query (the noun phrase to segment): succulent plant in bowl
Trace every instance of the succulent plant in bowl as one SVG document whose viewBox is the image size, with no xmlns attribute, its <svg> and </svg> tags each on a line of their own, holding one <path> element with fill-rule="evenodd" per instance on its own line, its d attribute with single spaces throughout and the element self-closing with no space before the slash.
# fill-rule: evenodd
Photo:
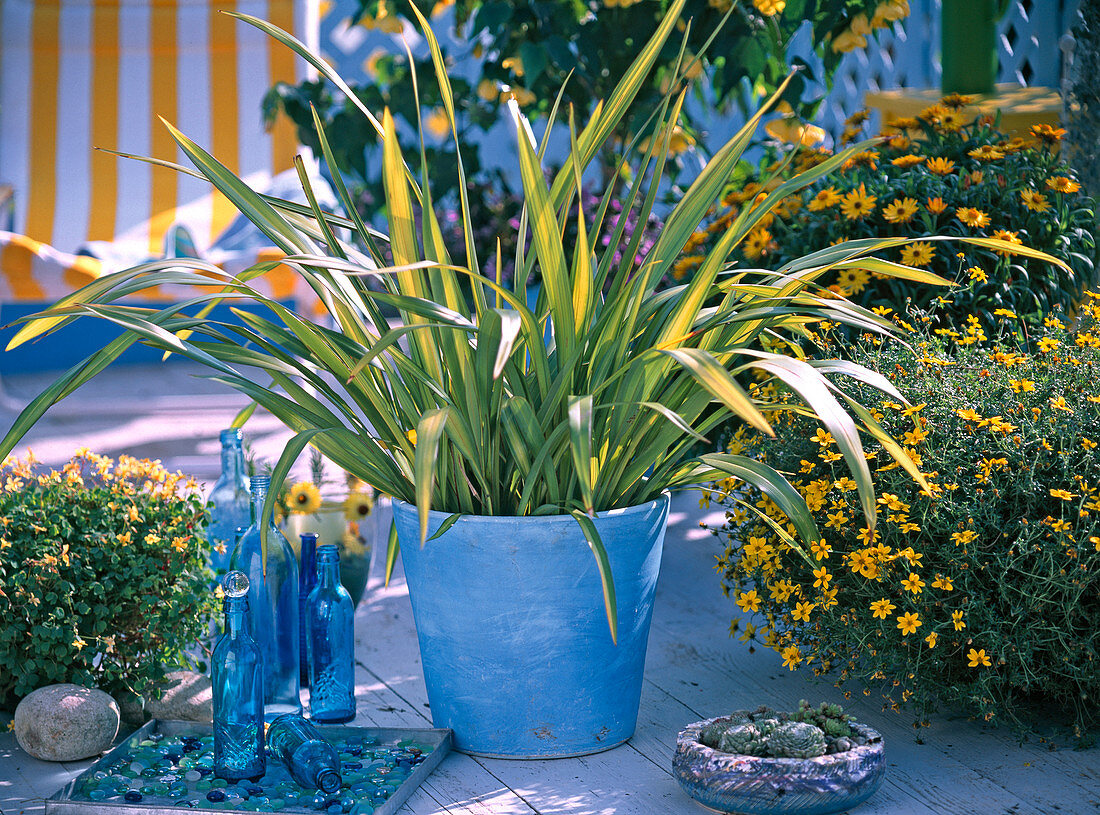
<svg viewBox="0 0 1100 815">
<path fill-rule="evenodd" d="M 824 703 L 812 708 L 804 699 L 794 713 L 779 713 L 764 706 L 753 711 L 741 711 L 690 725 L 679 734 L 673 772 L 686 792 L 697 801 L 720 812 L 737 813 L 819 815 L 847 810 L 863 802 L 879 788 L 885 773 L 884 741 L 876 731 L 855 721 L 838 706 Z"/>
</svg>

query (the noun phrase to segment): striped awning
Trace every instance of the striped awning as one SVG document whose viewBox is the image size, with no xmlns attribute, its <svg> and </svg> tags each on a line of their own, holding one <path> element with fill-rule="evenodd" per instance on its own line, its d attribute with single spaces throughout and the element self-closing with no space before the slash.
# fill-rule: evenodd
<svg viewBox="0 0 1100 815">
<path fill-rule="evenodd" d="M 317 1 L 309 0 L 0 0 L 0 186 L 11 188 L 11 232 L 0 232 L 0 301 L 50 299 L 110 270 L 113 261 L 76 255 L 95 241 L 110 241 L 129 250 L 111 256 L 154 257 L 163 255 L 166 236 L 175 223 L 185 226 L 201 255 L 227 227 L 236 214 L 229 202 L 200 180 L 102 151 L 95 147 L 187 163 L 158 116 L 171 122 L 257 188 L 291 164 L 298 148 L 291 124 L 284 120 L 265 132 L 260 101 L 276 80 L 295 82 L 305 76 L 305 66 L 291 51 L 255 29 L 220 12 L 234 10 L 265 18 L 316 47 Z"/>
</svg>

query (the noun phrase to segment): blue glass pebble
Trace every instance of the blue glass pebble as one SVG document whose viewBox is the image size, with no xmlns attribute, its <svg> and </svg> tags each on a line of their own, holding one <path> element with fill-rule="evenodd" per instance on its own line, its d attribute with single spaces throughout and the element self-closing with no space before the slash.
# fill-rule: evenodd
<svg viewBox="0 0 1100 815">
<path fill-rule="evenodd" d="M 206 796 L 207 800 L 214 802 L 224 801 L 226 798 L 226 792 L 219 788 L 217 789 L 211 789 Z"/>
<path fill-rule="evenodd" d="M 125 793 L 124 798 L 127 802 L 135 803 L 142 801 L 143 797 L 142 793 L 136 790 L 130 790 Z"/>
</svg>

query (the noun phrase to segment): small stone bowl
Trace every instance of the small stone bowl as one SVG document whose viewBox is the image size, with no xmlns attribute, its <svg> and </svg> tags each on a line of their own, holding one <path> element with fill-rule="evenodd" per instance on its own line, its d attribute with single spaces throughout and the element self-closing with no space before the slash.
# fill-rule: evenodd
<svg viewBox="0 0 1100 815">
<path fill-rule="evenodd" d="M 881 785 L 886 768 L 882 736 L 870 727 L 853 722 L 852 729 L 868 741 L 844 752 L 806 759 L 788 758 L 765 758 L 724 753 L 700 743 L 699 737 L 703 729 L 713 724 L 728 721 L 730 717 L 717 717 L 690 725 L 679 734 L 673 764 L 674 775 L 687 794 L 705 806 L 721 813 L 748 815 L 826 815 L 851 809 L 868 799 Z"/>
</svg>

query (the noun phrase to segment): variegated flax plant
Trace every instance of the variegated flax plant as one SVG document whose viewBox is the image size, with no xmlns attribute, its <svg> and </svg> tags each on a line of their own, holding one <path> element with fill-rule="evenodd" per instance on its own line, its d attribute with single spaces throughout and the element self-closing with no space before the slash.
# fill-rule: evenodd
<svg viewBox="0 0 1100 815">
<path fill-rule="evenodd" d="M 103 317 L 127 331 L 64 375 L 26 408 L 0 444 L 5 455 L 51 405 L 97 374 L 135 341 L 191 359 L 211 368 L 210 377 L 249 396 L 295 432 L 274 469 L 270 502 L 302 449 L 311 445 L 348 472 L 419 509 L 423 546 L 430 508 L 458 515 L 574 515 L 583 530 L 600 569 L 609 621 L 617 619 L 608 557 L 590 518 L 604 511 L 648 502 L 667 490 L 729 477 L 755 484 L 784 510 L 802 542 L 821 538 L 804 501 L 781 474 L 750 458 L 720 453 L 692 454 L 693 447 L 730 415 L 768 434 L 770 404 L 742 389 L 737 377 L 756 371 L 787 386 L 782 402 L 816 418 L 838 440 L 870 523 L 875 519 L 873 486 L 857 427 L 883 443 L 919 479 L 918 470 L 864 408 L 846 396 L 830 377 L 855 377 L 903 399 L 885 379 L 850 363 L 800 358 L 769 351 L 770 342 L 825 319 L 888 334 L 890 323 L 839 298 L 822 295 L 816 279 L 853 266 L 925 282 L 942 282 L 928 273 L 868 257 L 903 240 L 858 240 L 790 261 L 778 270 L 726 268 L 727 256 L 782 198 L 825 175 L 866 145 L 857 145 L 778 187 L 732 222 L 689 285 L 654 291 L 722 190 L 760 121 L 762 110 L 716 153 L 665 220 L 664 231 L 633 274 L 640 232 L 624 239 L 621 219 L 606 250 L 598 240 L 614 195 L 639 208 L 643 221 L 652 209 L 691 71 L 681 52 L 680 84 L 621 155 L 638 156 L 624 190 L 608 189 L 594 213 L 578 205 L 582 177 L 619 122 L 679 19 L 684 0 L 676 0 L 644 51 L 582 129 L 568 114 L 571 154 L 548 183 L 541 162 L 547 140 L 537 145 L 527 120 L 513 107 L 525 207 L 516 269 L 540 271 L 543 284 L 534 309 L 529 309 L 523 271 L 511 290 L 480 273 L 466 198 L 459 200 L 467 238 L 465 257 L 447 256 L 426 175 L 414 180 L 400 153 L 392 114 L 361 112 L 382 139 L 389 238 L 374 233 L 360 219 L 337 172 L 332 176 L 349 218 L 322 213 L 303 170 L 299 170 L 309 207 L 259 195 L 190 139 L 167 125 L 198 171 L 169 165 L 210 181 L 282 251 L 328 312 L 316 322 L 259 293 L 249 282 L 274 264 L 259 264 L 235 276 L 200 260 L 155 261 L 102 278 L 27 320 L 10 345 L 17 346 L 81 316 Z M 160 308 L 126 306 L 119 298 L 162 284 L 190 286 L 195 296 Z M 346 93 L 346 86 L 327 64 L 284 32 L 256 18 L 235 15 L 288 45 Z M 239 324 L 208 319 L 211 305 L 228 296 L 267 306 L 277 321 L 238 309 Z M 421 17 L 454 138 L 454 104 L 444 62 L 430 28 Z M 570 218 L 576 225 L 575 250 L 564 250 L 563 233 Z M 377 245 L 387 239 L 393 264 L 386 266 Z M 390 325 L 381 307 L 395 308 L 400 318 Z M 382 291 L 367 288 L 367 276 L 381 278 Z M 793 546 L 799 545 L 785 528 L 776 531 Z M 391 533 L 389 566 L 396 555 L 396 537 Z"/>
</svg>

